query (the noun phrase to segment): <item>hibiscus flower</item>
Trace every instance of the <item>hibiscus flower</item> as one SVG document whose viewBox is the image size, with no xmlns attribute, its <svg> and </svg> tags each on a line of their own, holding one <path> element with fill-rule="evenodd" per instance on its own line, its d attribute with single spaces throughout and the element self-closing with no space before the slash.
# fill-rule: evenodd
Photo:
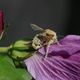
<svg viewBox="0 0 80 80">
<path fill-rule="evenodd" d="M 33 56 L 29 58 L 24 60 L 24 64 L 25 63 L 28 70 L 35 80 L 80 80 L 80 36 L 74 35 L 69 35 L 59 41 L 60 45 L 56 44 L 52 44 L 49 49 L 49 53 L 47 58 L 43 57 L 45 56 L 45 47 L 42 47 L 42 48 L 38 50 L 38 52 L 33 55 Z"/>
</svg>

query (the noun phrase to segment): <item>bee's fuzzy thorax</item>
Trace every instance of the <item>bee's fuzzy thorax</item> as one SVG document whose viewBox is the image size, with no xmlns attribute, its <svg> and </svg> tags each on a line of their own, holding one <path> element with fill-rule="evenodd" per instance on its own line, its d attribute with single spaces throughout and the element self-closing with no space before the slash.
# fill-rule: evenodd
<svg viewBox="0 0 80 80">
<path fill-rule="evenodd" d="M 48 34 L 52 35 L 56 35 L 56 32 L 52 30 L 48 29 L 47 29 L 44 31 Z"/>
</svg>

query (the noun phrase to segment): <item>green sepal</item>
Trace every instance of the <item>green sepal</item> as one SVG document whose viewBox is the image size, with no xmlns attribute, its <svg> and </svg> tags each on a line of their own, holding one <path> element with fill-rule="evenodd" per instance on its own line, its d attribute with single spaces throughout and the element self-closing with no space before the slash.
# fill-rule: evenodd
<svg viewBox="0 0 80 80">
<path fill-rule="evenodd" d="M 20 60 L 20 61 L 24 59 L 26 59 L 32 56 L 32 53 L 24 51 L 14 50 L 10 53 L 10 55 L 11 57 L 16 60 Z"/>
</svg>

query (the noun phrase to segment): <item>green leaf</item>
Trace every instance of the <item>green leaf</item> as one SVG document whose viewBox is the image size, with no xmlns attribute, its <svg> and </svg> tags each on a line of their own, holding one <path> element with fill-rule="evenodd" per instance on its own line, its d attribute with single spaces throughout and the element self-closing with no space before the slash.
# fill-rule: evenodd
<svg viewBox="0 0 80 80">
<path fill-rule="evenodd" d="M 17 68 L 15 68 L 15 64 L 14 66 L 12 59 L 5 55 L 0 55 L 0 80 L 31 80 L 32 79 L 31 75 L 26 71 L 28 70 Z"/>
</svg>

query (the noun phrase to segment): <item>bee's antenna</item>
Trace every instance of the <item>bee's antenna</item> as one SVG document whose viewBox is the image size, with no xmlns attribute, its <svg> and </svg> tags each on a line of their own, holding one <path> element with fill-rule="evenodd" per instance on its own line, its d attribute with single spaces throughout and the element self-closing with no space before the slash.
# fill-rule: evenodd
<svg viewBox="0 0 80 80">
<path fill-rule="evenodd" d="M 62 35 L 58 34 L 59 39 L 60 38 L 64 38 L 64 35 Z"/>
</svg>

